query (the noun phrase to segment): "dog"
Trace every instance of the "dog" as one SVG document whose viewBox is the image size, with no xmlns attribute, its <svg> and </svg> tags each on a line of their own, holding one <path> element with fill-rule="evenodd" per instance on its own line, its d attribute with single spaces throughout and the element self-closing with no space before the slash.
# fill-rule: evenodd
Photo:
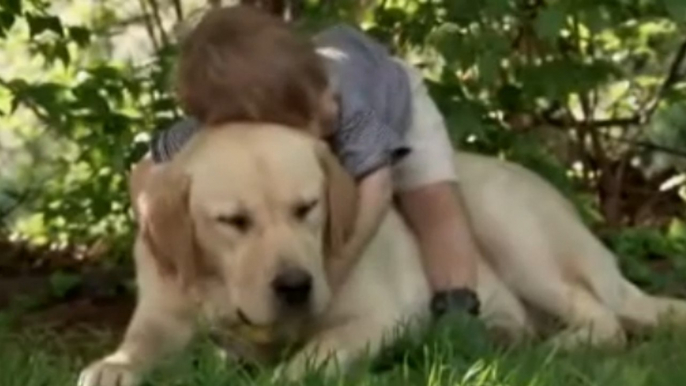
<svg viewBox="0 0 686 386">
<path fill-rule="evenodd" d="M 139 200 L 140 224 L 134 250 L 139 299 L 132 319 L 118 350 L 84 369 L 79 377 L 79 386 L 131 386 L 164 355 L 182 350 L 197 331 L 209 331 L 243 349 L 242 355 L 269 362 L 282 347 L 295 347 L 299 350 L 280 366 L 277 374 L 296 380 L 311 366 L 323 364 L 326 371 L 343 370 L 358 358 L 378 352 L 401 324 L 409 331 L 418 331 L 429 319 L 430 290 L 423 271 L 417 244 L 396 210 L 391 210 L 345 283 L 334 294 L 328 282 L 327 268 L 335 259 L 354 219 L 356 200 L 354 184 L 323 143 L 293 129 L 276 125 L 235 123 L 208 128 L 197 134 L 169 164 L 149 178 Z M 512 163 L 476 154 L 456 153 L 455 158 L 468 216 L 486 258 L 478 263 L 478 294 L 482 302 L 482 319 L 487 327 L 514 338 L 533 337 L 541 332 L 536 313 L 558 318 L 563 326 L 550 340 L 564 349 L 587 343 L 594 345 L 624 345 L 627 332 L 652 328 L 662 323 L 686 323 L 686 303 L 676 299 L 649 296 L 623 277 L 612 253 L 586 228 L 572 205 L 549 184 L 530 171 Z"/>
</svg>

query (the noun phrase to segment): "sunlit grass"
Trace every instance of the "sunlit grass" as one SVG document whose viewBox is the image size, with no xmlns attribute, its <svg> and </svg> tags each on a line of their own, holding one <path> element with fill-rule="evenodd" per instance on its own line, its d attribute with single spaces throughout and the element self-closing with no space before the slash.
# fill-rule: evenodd
<svg viewBox="0 0 686 386">
<path fill-rule="evenodd" d="M 468 325 L 457 328 L 437 328 L 421 339 L 403 339 L 376 359 L 356 366 L 346 378 L 326 380 L 314 372 L 297 384 L 304 385 L 396 385 L 521 386 L 643 386 L 669 386 L 686 385 L 686 332 L 658 331 L 648 340 L 633 343 L 628 349 L 619 351 L 583 350 L 572 353 L 562 353 L 540 343 L 509 349 L 499 348 L 489 342 L 481 329 Z M 45 332 L 18 335 L 0 331 L 0 386 L 49 386 L 74 385 L 78 370 L 86 363 L 113 347 L 114 337 L 95 334 L 86 334 L 68 338 Z M 234 385 L 272 385 L 270 368 L 251 372 L 236 366 L 226 365 L 216 356 L 212 346 L 198 341 L 187 353 L 179 357 L 169 359 L 147 378 L 145 385 L 192 385 L 203 386 Z"/>
</svg>

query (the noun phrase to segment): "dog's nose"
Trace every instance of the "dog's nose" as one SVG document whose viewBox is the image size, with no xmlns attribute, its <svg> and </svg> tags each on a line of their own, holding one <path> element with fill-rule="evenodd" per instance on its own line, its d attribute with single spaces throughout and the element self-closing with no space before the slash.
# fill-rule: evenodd
<svg viewBox="0 0 686 386">
<path fill-rule="evenodd" d="M 302 306 L 306 304 L 309 300 L 312 288 L 312 276 L 305 270 L 297 268 L 286 268 L 277 275 L 272 282 L 272 287 L 276 296 L 284 305 L 292 307 Z"/>
</svg>

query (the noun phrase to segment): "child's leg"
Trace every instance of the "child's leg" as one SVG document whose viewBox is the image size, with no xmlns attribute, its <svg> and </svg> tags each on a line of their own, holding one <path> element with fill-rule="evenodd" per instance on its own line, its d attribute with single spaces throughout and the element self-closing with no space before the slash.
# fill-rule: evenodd
<svg viewBox="0 0 686 386">
<path fill-rule="evenodd" d="M 454 153 L 444 120 L 424 85 L 422 76 L 415 70 L 406 65 L 413 95 L 413 119 L 405 138 L 412 151 L 394 167 L 393 178 L 401 212 L 418 241 L 428 279 L 435 293 L 432 303 L 432 311 L 438 315 L 450 308 L 478 312 L 478 301 L 475 296 L 477 260 L 482 258 L 471 231 L 467 215 L 456 185 L 458 178 L 454 163 Z"/>
</svg>

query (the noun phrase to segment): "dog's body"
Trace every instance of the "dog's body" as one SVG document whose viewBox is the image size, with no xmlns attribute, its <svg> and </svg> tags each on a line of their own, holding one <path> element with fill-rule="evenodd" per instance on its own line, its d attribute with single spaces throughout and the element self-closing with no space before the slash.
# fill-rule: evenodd
<svg viewBox="0 0 686 386">
<path fill-rule="evenodd" d="M 339 292 L 333 296 L 327 284 L 325 267 L 332 251 L 322 244 L 337 226 L 331 224 L 334 201 L 325 209 L 321 186 L 330 182 L 336 166 L 323 161 L 315 141 L 285 127 L 233 125 L 204 131 L 173 162 L 174 173 L 152 180 L 163 186 L 162 192 L 152 193 L 141 203 L 154 225 L 141 227 L 135 253 L 140 299 L 124 341 L 118 351 L 84 370 L 80 383 L 85 386 L 129 385 L 162 354 L 179 350 L 190 338 L 200 318 L 216 329 L 237 332 L 237 339 L 252 339 L 240 332 L 246 324 L 270 326 L 268 341 L 303 342 L 302 348 L 283 369 L 293 378 L 301 374 L 309 357 L 317 364 L 333 355 L 343 367 L 368 349 L 372 355 L 398 326 L 428 318 L 430 293 L 414 239 L 396 211 L 391 211 L 363 256 Z M 492 158 L 468 154 L 456 154 L 461 188 L 477 239 L 487 259 L 478 263 L 478 288 L 484 323 L 515 338 L 533 335 L 539 331 L 530 309 L 561 319 L 566 328 L 553 339 L 567 348 L 588 340 L 591 344 L 623 343 L 626 329 L 653 327 L 667 315 L 686 324 L 686 304 L 676 300 L 650 297 L 623 278 L 612 254 L 586 228 L 571 205 L 545 181 L 519 166 Z M 309 276 L 306 306 L 293 304 L 293 278 L 293 267 Z M 298 197 L 307 204 L 297 221 L 283 216 Z M 286 299 L 279 285 L 287 270 L 290 282 Z M 165 189 L 185 190 L 184 194 L 172 196 Z M 346 190 L 340 184 L 328 193 Z"/>
</svg>

